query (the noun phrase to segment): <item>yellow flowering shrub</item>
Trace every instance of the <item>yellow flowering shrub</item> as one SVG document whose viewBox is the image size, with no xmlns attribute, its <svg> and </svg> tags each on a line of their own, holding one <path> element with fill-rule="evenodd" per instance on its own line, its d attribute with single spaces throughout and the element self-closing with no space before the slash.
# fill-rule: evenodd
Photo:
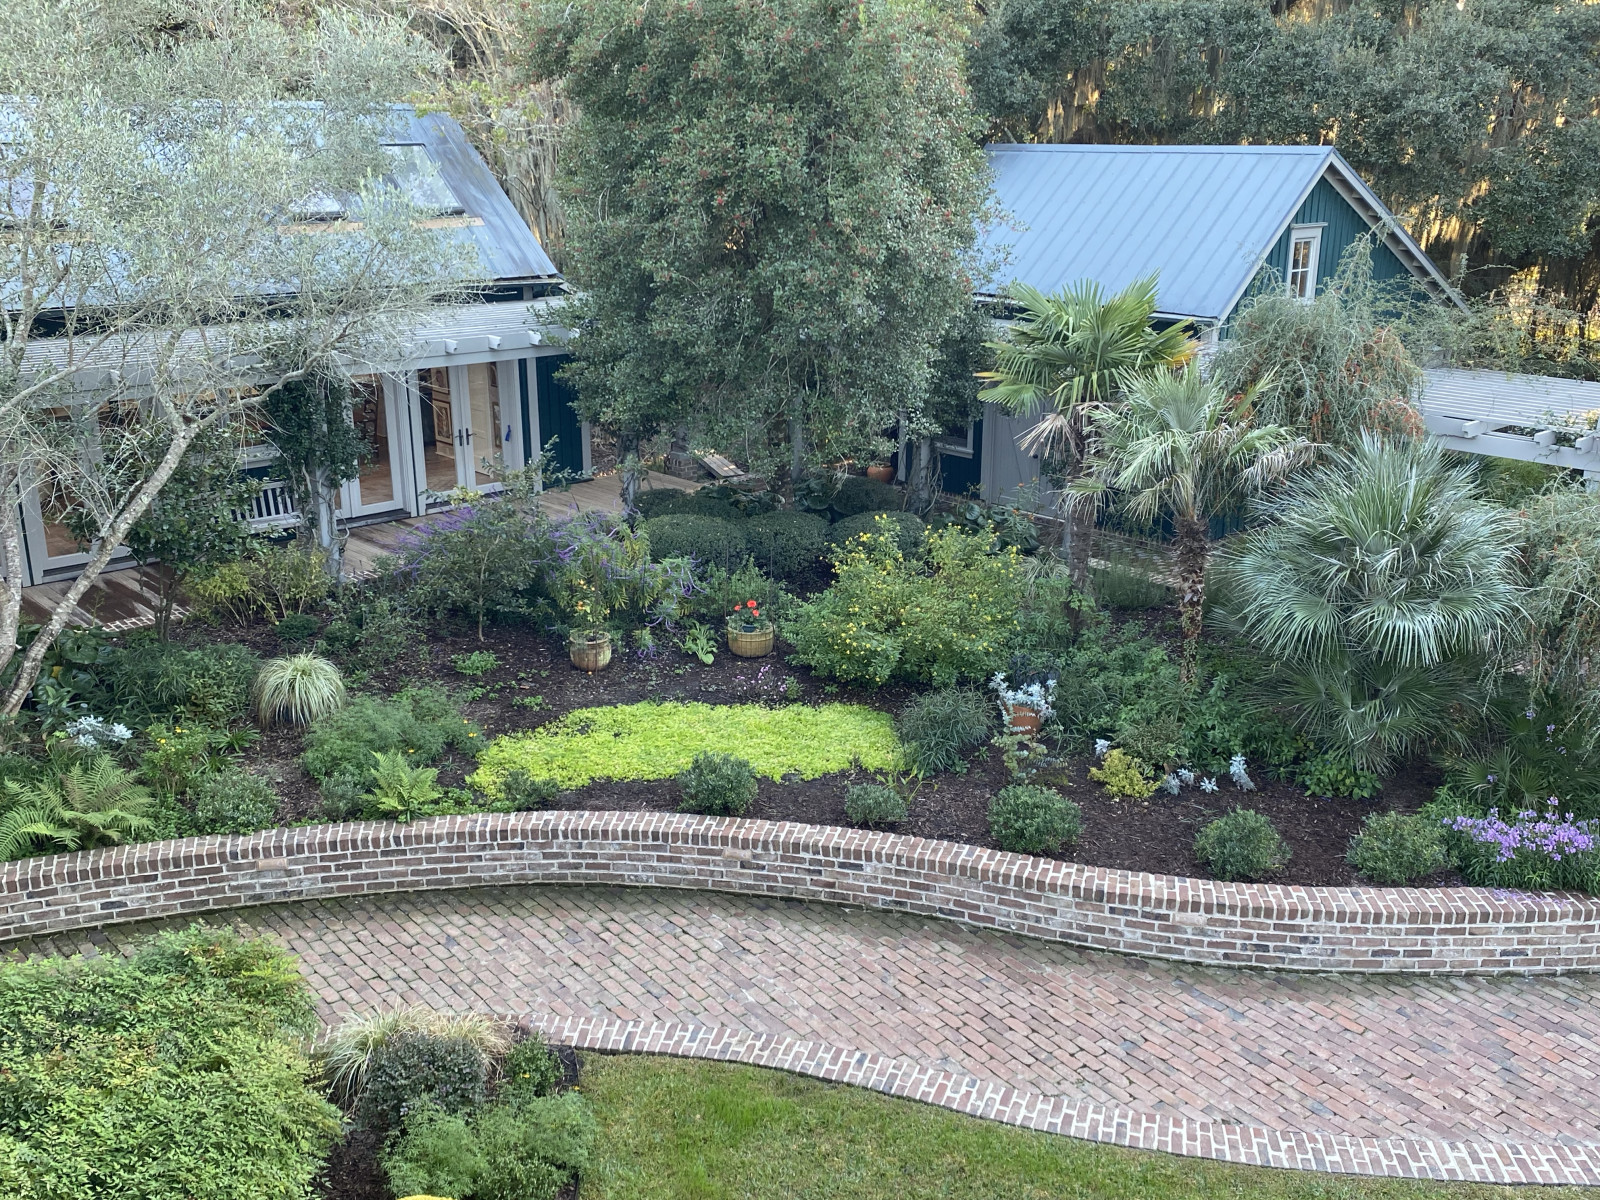
<svg viewBox="0 0 1600 1200">
<path fill-rule="evenodd" d="M 986 678 L 1008 661 L 1018 630 L 1018 612 L 1023 588 L 1020 556 L 1013 547 L 990 554 L 990 538 L 953 527 L 926 535 L 925 554 L 908 556 L 898 546 L 888 521 L 880 519 L 874 532 L 862 534 L 842 544 L 835 557 L 836 580 L 823 594 L 802 605 L 783 626 L 783 636 L 795 646 L 795 658 L 822 674 L 876 686 L 897 679 L 946 685 L 961 679 Z"/>
<path fill-rule="evenodd" d="M 644 702 L 576 710 L 537 730 L 495 738 L 480 755 L 478 768 L 466 782 L 483 793 L 498 795 L 505 776 L 516 769 L 571 789 L 598 780 L 648 780 L 674 777 L 690 765 L 698 751 L 725 753 L 747 760 L 756 773 L 775 780 L 792 773 L 808 780 L 855 765 L 885 771 L 896 763 L 900 748 L 890 715 L 862 706 L 837 703 L 778 707 Z"/>
</svg>

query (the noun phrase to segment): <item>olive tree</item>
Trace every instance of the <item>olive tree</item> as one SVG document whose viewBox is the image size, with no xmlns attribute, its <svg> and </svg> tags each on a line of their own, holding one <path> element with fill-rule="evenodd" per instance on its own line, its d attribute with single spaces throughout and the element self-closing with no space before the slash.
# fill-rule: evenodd
<svg viewBox="0 0 1600 1200">
<path fill-rule="evenodd" d="M 7 496 L 42 483 L 90 537 L 90 557 L 14 670 L 0 713 L 18 712 L 55 637 L 200 435 L 336 355 L 367 364 L 393 362 L 423 306 L 475 276 L 480 268 L 449 234 L 428 227 L 406 190 L 392 182 L 382 142 L 397 117 L 392 105 L 432 67 L 420 45 L 393 25 L 346 14 L 287 26 L 242 0 L 12 0 L 0 53 L 0 226 L 0 488 Z M 6 558 L 6 587 L 0 611 L 0 672 L 15 656 L 21 601 L 21 536 L 15 503 L 0 504 L 0 550 Z M 106 437 L 104 429 L 143 423 L 161 436 Z M 134 454 L 108 471 L 106 455 Z"/>
</svg>

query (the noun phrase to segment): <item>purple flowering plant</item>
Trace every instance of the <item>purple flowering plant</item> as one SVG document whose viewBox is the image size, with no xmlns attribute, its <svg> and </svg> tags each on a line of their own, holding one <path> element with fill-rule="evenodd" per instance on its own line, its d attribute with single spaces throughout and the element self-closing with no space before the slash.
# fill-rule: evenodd
<svg viewBox="0 0 1600 1200">
<path fill-rule="evenodd" d="M 1442 821 L 1452 842 L 1464 876 L 1475 885 L 1524 889 L 1568 889 L 1594 891 L 1600 884 L 1600 821 L 1576 819 L 1571 812 L 1561 812 L 1559 798 L 1550 795 L 1543 804 L 1514 812 L 1508 820 L 1494 807 L 1485 816 L 1453 815 Z"/>
</svg>

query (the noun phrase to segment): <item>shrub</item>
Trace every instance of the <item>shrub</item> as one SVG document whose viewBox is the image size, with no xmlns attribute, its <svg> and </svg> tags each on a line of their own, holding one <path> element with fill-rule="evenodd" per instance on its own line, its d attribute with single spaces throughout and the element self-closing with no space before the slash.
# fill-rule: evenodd
<svg viewBox="0 0 1600 1200">
<path fill-rule="evenodd" d="M 251 1200 L 308 1195 L 327 1149 L 339 1133 L 338 1113 L 310 1086 L 311 1068 L 300 1047 L 314 1011 L 297 963 L 268 939 L 244 939 L 231 932 L 198 926 L 135 943 L 131 957 L 41 958 L 0 964 L 0 1115 L 0 1145 L 17 1148 L 9 1161 L 0 1149 L 0 1194 L 56 1200 L 179 1196 L 200 1200 Z"/>
<path fill-rule="evenodd" d="M 699 589 L 682 600 L 679 609 L 680 617 L 705 621 L 719 631 L 735 606 L 753 598 L 757 600 L 760 611 L 775 620 L 781 619 L 792 607 L 792 597 L 764 575 L 752 559 L 747 558 L 737 570 L 730 572 L 716 566 L 695 571 Z"/>
<path fill-rule="evenodd" d="M 397 752 L 375 753 L 369 798 L 362 815 L 370 819 L 389 819 L 401 823 L 434 814 L 445 792 L 437 784 L 438 769 L 411 765 L 404 754 Z"/>
<path fill-rule="evenodd" d="M 301 614 L 325 601 L 332 590 L 333 580 L 328 568 L 327 552 L 319 548 L 305 548 L 297 540 L 285 542 L 261 542 L 241 561 L 258 604 L 266 619 L 275 621 L 293 614 Z"/>
<path fill-rule="evenodd" d="M 347 1105 L 354 1104 L 362 1092 L 374 1054 L 402 1035 L 417 1034 L 466 1042 L 476 1046 L 486 1061 L 511 1047 L 505 1028 L 482 1014 L 440 1012 L 419 1005 L 347 1016 L 329 1037 L 319 1052 L 334 1100 Z"/>
<path fill-rule="evenodd" d="M 964 755 L 987 739 L 992 729 L 994 709 L 987 697 L 971 689 L 942 688 L 920 694 L 907 703 L 896 722 L 911 766 L 918 774 L 927 775 L 949 770 L 965 771 Z"/>
<path fill-rule="evenodd" d="M 150 792 L 107 756 L 96 756 L 29 783 L 8 779 L 4 785 L 4 811 L 0 815 L 0 862 L 41 849 L 69 851 L 121 844 L 150 829 L 152 802 Z"/>
<path fill-rule="evenodd" d="M 554 1200 L 573 1175 L 587 1167 L 599 1129 L 586 1099 L 570 1091 L 561 1095 L 529 1099 L 517 1105 L 495 1105 L 480 1115 L 476 1130 L 486 1166 L 473 1193 L 474 1200 Z"/>
<path fill-rule="evenodd" d="M 910 560 L 896 544 L 885 519 L 877 518 L 877 528 L 852 540 L 836 557 L 836 581 L 825 593 L 802 605 L 780 627 L 795 649 L 794 658 L 823 674 L 879 687 L 894 678 L 948 685 L 962 678 L 986 678 L 1006 664 L 1016 629 L 1021 590 L 1020 558 L 1013 549 L 990 555 L 987 540 L 953 528 L 928 536 L 926 562 Z"/>
<path fill-rule="evenodd" d="M 860 765 L 868 769 L 887 770 L 895 765 L 900 749 L 890 716 L 866 707 L 842 704 L 766 706 L 644 702 L 636 704 L 575 710 L 536 730 L 496 738 L 480 757 L 479 769 L 467 780 L 470 786 L 495 796 L 508 772 L 519 768 L 539 779 L 552 779 L 563 788 L 579 788 L 597 779 L 640 780 L 672 778 L 689 766 L 697 753 L 738 751 L 760 776 L 775 779 L 794 773 L 807 780 Z"/>
<path fill-rule="evenodd" d="M 500 665 L 498 655 L 491 651 L 481 650 L 452 656 L 452 664 L 457 673 L 469 677 L 479 677 L 492 671 Z"/>
<path fill-rule="evenodd" d="M 690 501 L 694 493 L 684 489 L 665 487 L 639 491 L 636 497 L 635 507 L 641 518 L 646 520 L 665 515 L 687 513 L 690 509 Z M 714 515 L 727 517 L 727 513 L 719 513 Z"/>
<path fill-rule="evenodd" d="M 272 827 L 275 821 L 279 798 L 269 783 L 260 777 L 235 768 L 207 776 L 200 780 L 193 792 L 195 828 L 202 834 L 247 834 Z"/>
<path fill-rule="evenodd" d="M 255 737 L 253 731 L 223 731 L 185 722 L 171 725 L 152 725 L 144 731 L 145 749 L 141 756 L 139 772 L 144 781 L 163 796 L 188 796 L 206 776 L 237 766 L 237 751 Z"/>
<path fill-rule="evenodd" d="M 342 775 L 364 781 L 371 772 L 374 753 L 402 752 L 415 764 L 431 764 L 450 746 L 475 753 L 481 730 L 461 716 L 458 706 L 441 689 L 409 689 L 385 700 L 357 695 L 343 708 L 315 722 L 307 735 L 307 748 L 301 759 L 306 771 L 319 781 Z"/>
<path fill-rule="evenodd" d="M 151 716 L 178 714 L 223 727 L 246 715 L 250 686 L 260 665 L 260 659 L 246 647 L 228 643 L 192 649 L 171 643 L 141 640 L 120 651 L 114 651 L 99 670 L 120 711 L 141 720 Z"/>
<path fill-rule="evenodd" d="M 854 825 L 869 827 L 883 827 L 903 822 L 908 817 L 908 807 L 904 798 L 893 788 L 879 784 L 852 785 L 848 790 L 844 806 L 847 819 Z"/>
<path fill-rule="evenodd" d="M 555 557 L 550 587 L 561 618 L 569 627 L 586 629 L 622 626 L 636 626 L 675 614 L 684 598 L 693 591 L 693 575 L 687 564 L 652 562 L 650 539 L 617 518 L 599 513 L 588 513 L 559 524 L 551 530 Z"/>
<path fill-rule="evenodd" d="M 418 1031 L 394 1034 L 372 1050 L 366 1066 L 363 1086 L 356 1104 L 355 1119 L 362 1128 L 385 1132 L 398 1128 L 409 1107 L 424 1100 L 446 1113 L 468 1113 L 484 1101 L 489 1065 L 481 1048 L 469 1039 Z"/>
<path fill-rule="evenodd" d="M 552 1095 L 558 1090 L 562 1080 L 561 1064 L 538 1031 L 530 1031 L 524 1038 L 517 1042 L 505 1056 L 501 1064 L 501 1082 L 496 1095 L 496 1103 L 517 1104 L 532 1099 Z"/>
<path fill-rule="evenodd" d="M 278 724 L 308 725 L 327 716 L 344 705 L 346 697 L 344 682 L 337 667 L 325 658 L 312 653 L 303 653 L 270 660 L 262 665 L 252 688 L 252 704 L 257 722 L 265 729 Z"/>
<path fill-rule="evenodd" d="M 1519 688 L 1497 698 L 1488 708 L 1487 739 L 1474 739 L 1479 745 L 1474 754 L 1446 759 L 1446 781 L 1453 791 L 1477 804 L 1479 813 L 1493 807 L 1507 813 L 1540 807 L 1554 796 L 1562 809 L 1587 817 L 1600 815 L 1600 753 L 1585 746 L 1587 731 L 1579 713 L 1549 699 L 1534 703 Z"/>
<path fill-rule="evenodd" d="M 537 608 L 543 591 L 544 565 L 553 555 L 550 526 L 540 518 L 528 518 L 511 499 L 481 499 L 429 519 L 401 543 L 392 574 L 393 584 L 404 589 L 409 604 L 438 618 L 459 617 L 473 624 L 480 638 L 488 621 L 522 619 Z"/>
<path fill-rule="evenodd" d="M 923 548 L 927 535 L 927 528 L 924 522 L 914 514 L 896 511 L 870 511 L 843 519 L 830 527 L 827 537 L 828 545 L 836 555 L 845 552 L 852 542 L 866 535 L 876 534 L 887 525 L 886 532 L 893 538 L 894 544 L 902 555 L 911 556 L 919 554 Z"/>
<path fill-rule="evenodd" d="M 1092 567 L 1089 576 L 1091 593 L 1101 606 L 1112 610 L 1136 611 L 1162 607 L 1171 602 L 1173 593 L 1167 585 L 1152 577 L 1150 569 L 1134 561 L 1114 558 L 1101 567 Z"/>
<path fill-rule="evenodd" d="M 988 812 L 989 833 L 1002 850 L 1032 854 L 1057 854 L 1065 844 L 1076 843 L 1081 831 L 1081 809 L 1052 788 L 1023 784 L 1009 786 L 1000 790 L 991 802 Z"/>
<path fill-rule="evenodd" d="M 1447 863 L 1443 832 L 1439 822 L 1419 815 L 1388 812 L 1369 815 L 1351 842 L 1346 859 L 1357 872 L 1377 884 L 1402 886 L 1442 870 Z"/>
<path fill-rule="evenodd" d="M 1102 784 L 1114 799 L 1144 799 L 1152 795 L 1157 786 L 1157 782 L 1149 778 L 1138 761 L 1121 748 L 1113 748 L 1106 753 L 1101 766 L 1090 768 L 1088 775 L 1091 780 Z"/>
<path fill-rule="evenodd" d="M 812 514 L 793 511 L 778 511 L 750 518 L 741 527 L 748 551 L 759 568 L 772 577 L 785 580 L 804 579 L 821 566 L 828 535 L 828 522 Z"/>
<path fill-rule="evenodd" d="M 652 518 L 640 523 L 639 530 L 648 541 L 651 559 L 657 562 L 677 558 L 691 558 L 698 564 L 734 571 L 743 563 L 748 554 L 745 538 L 740 528 L 731 522 L 713 517 L 684 514 L 676 514 Z"/>
<path fill-rule="evenodd" d="M 757 777 L 749 762 L 734 756 L 715 752 L 701 751 L 695 755 L 689 767 L 677 776 L 683 795 L 678 811 L 721 816 L 742 816 L 757 797 L 758 787 Z"/>
<path fill-rule="evenodd" d="M 400 1134 L 382 1152 L 381 1163 L 393 1194 L 399 1197 L 464 1197 L 472 1194 L 485 1166 L 485 1160 L 477 1138 L 463 1117 L 445 1111 L 429 1102 L 415 1102 L 405 1114 Z"/>
<path fill-rule="evenodd" d="M 538 810 L 549 806 L 559 795 L 560 785 L 552 779 L 538 779 L 524 769 L 514 768 L 506 773 L 500 783 L 499 795 L 502 803 L 510 811 L 517 812 Z"/>
<path fill-rule="evenodd" d="M 426 627 L 416 614 L 392 597 L 350 587 L 338 607 L 337 614 L 323 631 L 324 646 L 342 657 L 352 669 L 365 671 L 384 670 L 426 651 Z"/>
<path fill-rule="evenodd" d="M 322 802 L 322 814 L 326 820 L 335 822 L 356 819 L 361 815 L 367 804 L 369 779 L 346 775 L 336 775 L 320 781 L 317 789 Z"/>
<path fill-rule="evenodd" d="M 1282 867 L 1290 859 L 1290 849 L 1267 817 L 1252 810 L 1237 809 L 1205 825 L 1197 836 L 1194 849 L 1197 859 L 1208 867 L 1218 880 L 1255 881 Z"/>
<path fill-rule="evenodd" d="M 276 622 L 274 632 L 280 641 L 288 643 L 302 643 L 314 636 L 318 630 L 318 622 L 315 617 L 304 613 L 292 613 Z"/>
<path fill-rule="evenodd" d="M 851 475 L 841 481 L 829 505 L 839 521 L 871 512 L 886 512 L 900 509 L 902 505 L 902 494 L 891 484 L 874 480 L 866 476 Z"/>
</svg>

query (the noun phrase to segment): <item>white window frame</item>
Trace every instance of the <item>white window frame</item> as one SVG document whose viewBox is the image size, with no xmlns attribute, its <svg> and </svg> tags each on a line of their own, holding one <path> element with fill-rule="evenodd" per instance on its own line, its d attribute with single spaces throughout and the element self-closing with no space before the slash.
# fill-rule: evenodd
<svg viewBox="0 0 1600 1200">
<path fill-rule="evenodd" d="M 970 421 L 966 423 L 964 438 L 953 438 L 947 433 L 934 439 L 934 444 L 939 453 L 970 458 L 975 454 L 975 421 Z"/>
<path fill-rule="evenodd" d="M 1285 278 L 1290 296 L 1304 303 L 1311 303 L 1315 300 L 1320 259 L 1320 244 L 1325 223 L 1292 225 L 1286 265 Z M 1302 291 L 1296 287 L 1295 254 L 1296 246 L 1307 243 L 1310 247 L 1309 261 L 1306 268 L 1307 274 L 1306 289 Z"/>
</svg>

